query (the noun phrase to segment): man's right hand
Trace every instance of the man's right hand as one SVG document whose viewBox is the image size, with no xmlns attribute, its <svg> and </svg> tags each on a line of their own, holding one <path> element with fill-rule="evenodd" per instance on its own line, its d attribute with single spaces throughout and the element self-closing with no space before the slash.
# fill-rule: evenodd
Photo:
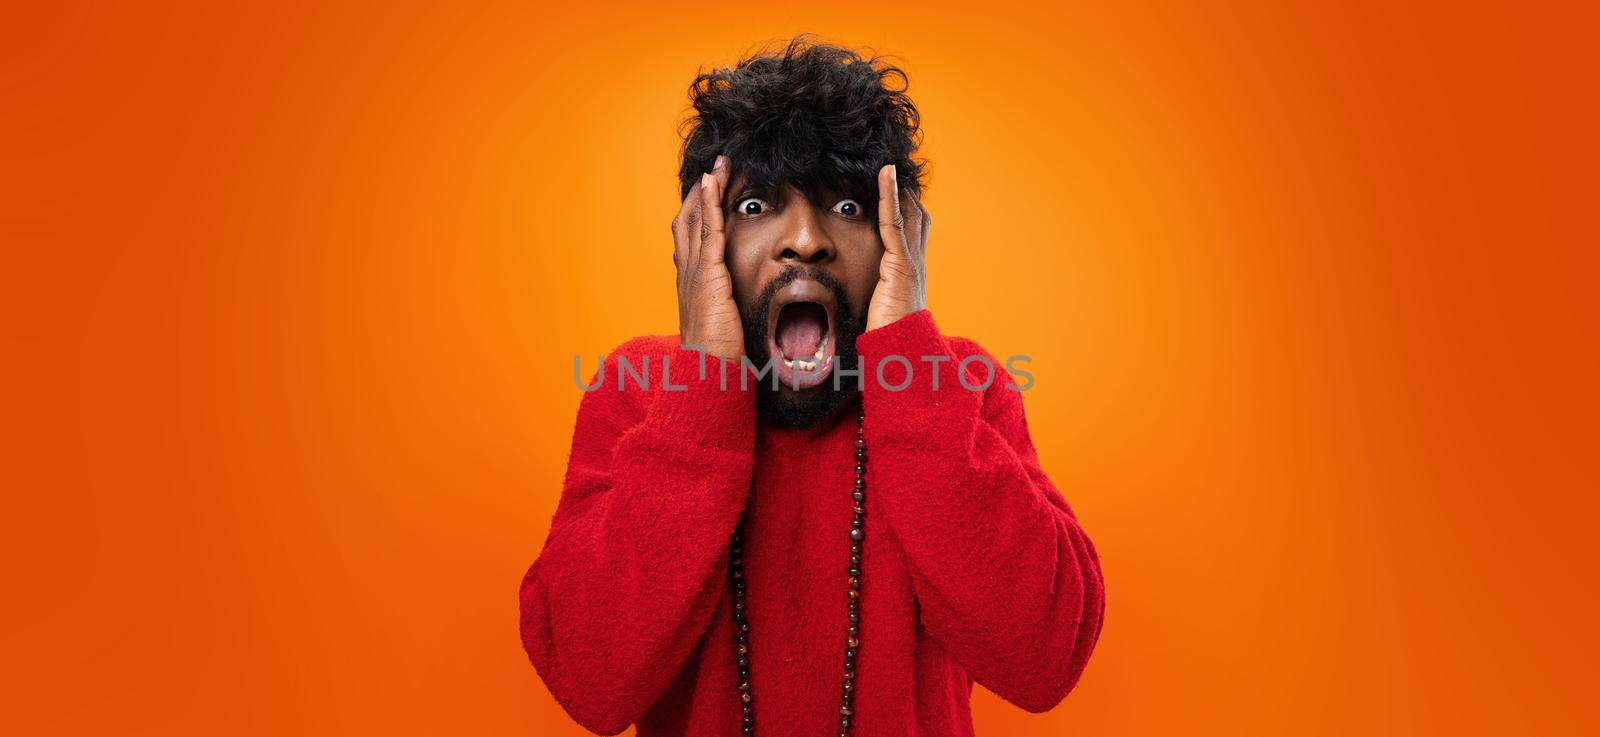
<svg viewBox="0 0 1600 737">
<path fill-rule="evenodd" d="M 675 243 L 674 262 L 676 267 L 681 341 L 684 346 L 700 348 L 707 354 L 738 362 L 744 356 L 743 325 L 733 294 L 732 281 L 724 261 L 725 250 L 724 219 L 721 203 L 729 172 L 728 157 L 718 155 L 711 174 L 705 174 L 690 190 L 672 223 L 672 230 Z"/>
</svg>

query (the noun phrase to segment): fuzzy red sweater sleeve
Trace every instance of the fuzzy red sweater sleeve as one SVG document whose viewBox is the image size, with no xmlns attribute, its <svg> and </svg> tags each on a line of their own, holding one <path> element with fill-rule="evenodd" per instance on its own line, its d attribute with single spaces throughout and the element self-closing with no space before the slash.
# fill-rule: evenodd
<svg viewBox="0 0 1600 737">
<path fill-rule="evenodd" d="M 869 490 L 908 560 L 924 627 L 976 681 L 1011 703 L 1033 712 L 1051 709 L 1075 685 L 1097 640 L 1105 602 L 1098 556 L 1065 500 L 1041 469 L 1026 426 L 1020 391 L 1011 388 L 1006 369 L 973 342 L 942 337 L 927 309 L 861 335 L 856 344 L 862 358 Z M 986 390 L 972 391 L 960 384 L 956 373 L 963 358 L 982 355 L 994 365 L 994 378 Z M 967 363 L 968 384 L 982 386 L 989 373 L 979 358 Z M 910 365 L 910 383 L 895 392 L 907 376 L 906 365 L 891 356 L 903 356 Z M 882 379 L 876 369 L 885 359 Z"/>
<path fill-rule="evenodd" d="M 582 398 L 561 498 L 543 550 L 524 577 L 520 589 L 522 641 L 531 661 L 557 700 L 580 725 L 602 734 L 618 734 L 647 711 L 682 667 L 711 619 L 726 570 L 726 549 L 748 494 L 753 466 L 755 409 L 751 395 L 739 389 L 737 366 L 728 364 L 729 388 L 723 391 L 719 358 L 706 358 L 705 378 L 700 378 L 700 354 L 679 348 L 669 339 L 640 339 L 624 345 L 602 364 L 603 384 Z M 657 364 L 669 355 L 669 382 L 661 383 L 660 365 L 647 366 L 650 385 L 661 390 L 641 391 L 634 382 L 619 392 L 617 356 L 625 357 L 636 372 L 645 359 Z"/>
</svg>

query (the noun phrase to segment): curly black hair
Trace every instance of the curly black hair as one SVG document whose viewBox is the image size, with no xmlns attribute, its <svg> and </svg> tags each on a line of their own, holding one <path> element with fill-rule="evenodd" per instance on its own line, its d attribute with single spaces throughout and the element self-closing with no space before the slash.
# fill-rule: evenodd
<svg viewBox="0 0 1600 737">
<path fill-rule="evenodd" d="M 734 172 L 743 171 L 754 189 L 767 192 L 792 184 L 814 202 L 820 202 L 824 190 L 855 198 L 871 209 L 877 200 L 876 174 L 883 165 L 895 164 L 900 186 L 920 195 L 926 163 L 913 157 L 919 145 L 919 114 L 906 92 L 909 79 L 903 71 L 877 56 L 864 57 L 852 50 L 816 41 L 804 34 L 791 39 L 782 51 L 761 50 L 739 61 L 735 67 L 700 72 L 689 88 L 693 114 L 679 128 L 684 139 L 679 176 L 681 200 L 720 153 L 728 155 Z"/>
</svg>

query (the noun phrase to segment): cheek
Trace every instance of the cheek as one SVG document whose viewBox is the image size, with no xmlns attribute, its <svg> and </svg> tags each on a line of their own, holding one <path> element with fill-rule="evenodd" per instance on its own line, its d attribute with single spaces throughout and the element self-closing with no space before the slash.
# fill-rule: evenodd
<svg viewBox="0 0 1600 737">
<path fill-rule="evenodd" d="M 879 277 L 879 268 L 883 253 L 882 243 L 873 227 L 868 233 L 854 233 L 848 248 L 841 250 L 842 280 L 846 293 L 858 312 L 864 314 Z"/>
<path fill-rule="evenodd" d="M 767 260 L 764 256 L 766 252 L 758 236 L 745 230 L 730 228 L 728 232 L 727 247 L 724 259 L 734 286 L 736 300 L 741 307 L 746 305 L 759 294 L 761 285 L 760 270 Z"/>
</svg>

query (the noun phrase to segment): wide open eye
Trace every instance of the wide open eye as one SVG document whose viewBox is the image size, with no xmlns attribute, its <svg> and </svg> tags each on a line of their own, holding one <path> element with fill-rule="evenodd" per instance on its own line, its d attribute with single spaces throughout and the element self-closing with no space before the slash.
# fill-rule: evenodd
<svg viewBox="0 0 1600 737">
<path fill-rule="evenodd" d="M 852 218 L 862 215 L 862 208 L 860 204 L 852 199 L 844 199 L 836 203 L 832 208 L 833 212 Z"/>
<path fill-rule="evenodd" d="M 768 210 L 771 206 L 763 200 L 753 197 L 748 197 L 739 201 L 734 208 L 734 212 L 740 215 L 749 216 L 759 215 Z"/>
</svg>

